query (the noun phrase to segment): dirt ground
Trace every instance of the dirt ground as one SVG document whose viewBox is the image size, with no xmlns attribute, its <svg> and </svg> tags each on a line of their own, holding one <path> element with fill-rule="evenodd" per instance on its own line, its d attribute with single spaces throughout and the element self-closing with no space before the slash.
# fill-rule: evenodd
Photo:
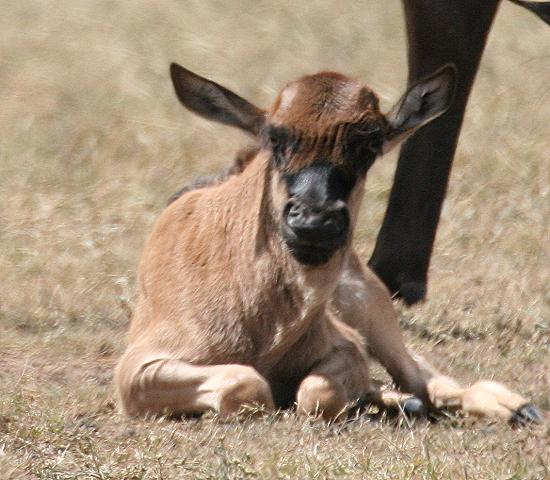
<svg viewBox="0 0 550 480">
<path fill-rule="evenodd" d="M 241 479 L 363 478 L 376 479 L 550 479 L 550 420 L 541 426 L 516 429 L 496 423 L 452 416 L 438 423 L 358 421 L 346 426 L 328 427 L 303 420 L 288 412 L 225 424 L 212 415 L 184 422 L 127 419 L 116 412 L 111 370 L 123 349 L 134 300 L 135 274 L 145 237 L 171 194 L 196 175 L 213 172 L 228 164 L 244 138 L 237 132 L 196 118 L 180 108 L 169 81 L 168 65 L 172 60 L 228 86 L 259 105 L 267 105 L 285 82 L 306 73 L 331 69 L 357 76 L 379 93 L 386 109 L 403 93 L 406 75 L 404 30 L 399 0 L 300 2 L 189 0 L 182 1 L 28 0 L 3 3 L 0 27 L 0 477 L 4 479 Z M 427 303 L 411 308 L 396 303 L 409 342 L 437 365 L 468 383 L 480 378 L 500 379 L 545 410 L 550 410 L 550 29 L 530 14 L 508 3 L 499 12 L 470 102 L 434 252 Z M 366 262 L 370 255 L 387 201 L 396 159 L 394 153 L 378 161 L 370 173 L 356 244 Z"/>
</svg>

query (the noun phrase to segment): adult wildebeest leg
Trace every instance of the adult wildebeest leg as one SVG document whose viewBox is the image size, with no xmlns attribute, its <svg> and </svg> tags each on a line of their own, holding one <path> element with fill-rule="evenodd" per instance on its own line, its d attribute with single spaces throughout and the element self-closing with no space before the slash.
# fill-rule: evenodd
<svg viewBox="0 0 550 480">
<path fill-rule="evenodd" d="M 167 414 L 174 415 L 202 413 L 208 410 L 217 411 L 223 418 L 236 413 L 245 405 L 258 404 L 270 409 L 275 408 L 268 382 L 252 367 L 233 364 L 205 366 L 198 366 L 182 361 L 149 354 L 137 347 L 126 352 L 116 369 L 115 380 L 123 409 L 129 415 L 158 415 Z"/>
<path fill-rule="evenodd" d="M 488 381 L 480 381 L 467 388 L 462 387 L 456 380 L 439 372 L 423 358 L 406 348 L 401 334 L 396 315 L 386 288 L 370 270 L 362 265 L 356 254 L 352 253 L 333 297 L 333 305 L 342 320 L 359 331 L 366 339 L 369 352 L 385 367 L 401 390 L 415 395 L 437 408 L 447 407 L 458 408 L 466 413 L 500 418 L 517 422 L 528 421 L 539 421 L 541 417 L 537 409 L 529 404 L 525 398 L 496 382 Z"/>
<path fill-rule="evenodd" d="M 405 11 L 408 35 L 409 85 L 448 62 L 454 63 L 458 71 L 458 81 L 454 102 L 446 113 L 422 129 L 406 142 L 402 147 L 388 206 L 372 257 L 369 264 L 393 293 L 398 293 L 407 303 L 412 304 L 424 298 L 426 291 L 427 272 L 437 225 L 466 104 L 499 0 L 403 0 Z"/>
</svg>

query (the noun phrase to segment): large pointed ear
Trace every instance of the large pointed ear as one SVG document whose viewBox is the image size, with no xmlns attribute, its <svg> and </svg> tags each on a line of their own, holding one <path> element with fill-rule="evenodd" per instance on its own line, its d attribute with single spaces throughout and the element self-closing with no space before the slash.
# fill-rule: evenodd
<svg viewBox="0 0 550 480">
<path fill-rule="evenodd" d="M 239 96 L 222 86 L 198 75 L 173 62 L 170 66 L 171 78 L 178 98 L 183 105 L 192 111 L 208 119 L 239 128 L 256 136 L 264 123 L 264 112 Z"/>
<path fill-rule="evenodd" d="M 386 116 L 388 123 L 388 128 L 383 148 L 384 153 L 411 135 L 418 129 L 446 112 L 453 100 L 457 75 L 455 66 L 449 63 L 427 78 L 411 86 L 398 102 Z"/>
</svg>

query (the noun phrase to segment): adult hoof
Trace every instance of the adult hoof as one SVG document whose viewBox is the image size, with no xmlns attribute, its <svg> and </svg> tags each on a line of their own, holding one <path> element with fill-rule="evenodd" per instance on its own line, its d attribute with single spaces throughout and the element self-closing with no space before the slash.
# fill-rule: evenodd
<svg viewBox="0 0 550 480">
<path fill-rule="evenodd" d="M 543 418 L 538 408 L 531 404 L 526 404 L 515 411 L 511 417 L 510 422 L 514 425 L 540 424 L 543 422 Z"/>
<path fill-rule="evenodd" d="M 402 298 L 405 302 L 409 306 L 424 300 L 426 293 L 426 284 L 422 282 L 406 282 L 399 286 L 399 289 L 397 293 L 397 296 Z"/>
<path fill-rule="evenodd" d="M 400 268 L 392 268 L 392 265 L 385 262 L 380 262 L 373 259 L 368 264 L 389 290 L 391 294 L 398 298 L 402 298 L 409 306 L 424 300 L 426 296 L 427 287 L 427 283 L 425 279 L 423 280 L 404 272 L 398 273 Z"/>
</svg>

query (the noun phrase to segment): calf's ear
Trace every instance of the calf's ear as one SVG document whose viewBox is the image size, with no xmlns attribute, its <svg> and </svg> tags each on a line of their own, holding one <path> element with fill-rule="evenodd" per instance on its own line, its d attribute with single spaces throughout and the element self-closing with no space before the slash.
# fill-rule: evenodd
<svg viewBox="0 0 550 480">
<path fill-rule="evenodd" d="M 264 123 L 264 112 L 241 97 L 220 85 L 196 74 L 173 62 L 170 66 L 170 73 L 177 97 L 184 106 L 205 118 L 239 128 L 256 136 Z"/>
<path fill-rule="evenodd" d="M 386 116 L 388 126 L 383 147 L 384 153 L 390 150 L 396 145 L 414 133 L 418 129 L 446 112 L 453 100 L 457 76 L 456 67 L 451 64 L 447 64 L 428 77 L 412 85 Z"/>
</svg>

